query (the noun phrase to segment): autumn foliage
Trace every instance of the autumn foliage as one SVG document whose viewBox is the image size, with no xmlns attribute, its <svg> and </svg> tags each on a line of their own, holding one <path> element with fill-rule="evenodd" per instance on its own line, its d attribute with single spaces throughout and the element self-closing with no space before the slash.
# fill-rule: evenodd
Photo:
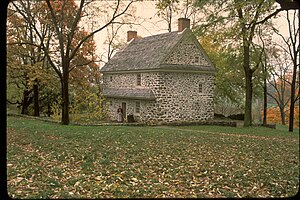
<svg viewBox="0 0 300 200">
<path fill-rule="evenodd" d="M 279 107 L 272 107 L 267 109 L 267 123 L 271 124 L 275 124 L 276 123 L 281 124 L 281 118 L 280 111 Z M 299 127 L 299 106 L 295 106 L 294 124 L 294 127 Z M 285 123 L 288 124 L 289 120 L 289 110 L 288 108 L 285 112 Z"/>
</svg>

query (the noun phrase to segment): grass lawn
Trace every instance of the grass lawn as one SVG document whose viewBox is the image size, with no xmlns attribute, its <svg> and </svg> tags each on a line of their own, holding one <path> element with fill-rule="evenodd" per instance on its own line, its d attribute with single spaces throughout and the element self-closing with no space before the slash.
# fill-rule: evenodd
<svg viewBox="0 0 300 200">
<path fill-rule="evenodd" d="M 25 118 L 8 116 L 7 121 L 7 168 L 8 194 L 14 198 L 67 198 L 152 197 L 282 197 L 295 196 L 299 189 L 299 134 L 286 132 L 262 127 L 248 128 L 240 128 L 209 126 L 160 126 L 154 127 L 140 126 L 79 126 L 73 125 L 67 126 Z"/>
</svg>

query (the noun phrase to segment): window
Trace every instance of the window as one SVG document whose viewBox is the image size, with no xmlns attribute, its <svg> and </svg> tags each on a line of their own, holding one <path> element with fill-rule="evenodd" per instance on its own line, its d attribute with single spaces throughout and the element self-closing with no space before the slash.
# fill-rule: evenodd
<svg viewBox="0 0 300 200">
<path fill-rule="evenodd" d="M 203 93 L 203 83 L 199 83 L 199 93 Z"/>
<path fill-rule="evenodd" d="M 197 56 L 195 56 L 194 61 L 194 63 L 199 63 L 199 57 Z"/>
<path fill-rule="evenodd" d="M 139 114 L 140 112 L 140 102 L 138 101 L 136 101 L 135 112 L 135 113 Z"/>
<path fill-rule="evenodd" d="M 110 81 L 111 83 L 113 79 L 111 75 L 110 77 Z"/>
<path fill-rule="evenodd" d="M 136 76 L 137 80 L 137 86 L 141 86 L 141 74 L 137 74 L 137 78 Z"/>
</svg>

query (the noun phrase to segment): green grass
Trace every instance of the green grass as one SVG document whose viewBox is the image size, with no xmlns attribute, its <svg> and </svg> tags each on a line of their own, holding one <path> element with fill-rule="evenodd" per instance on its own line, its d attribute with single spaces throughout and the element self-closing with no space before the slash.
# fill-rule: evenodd
<svg viewBox="0 0 300 200">
<path fill-rule="evenodd" d="M 297 195 L 299 187 L 299 134 L 285 131 L 259 127 L 247 128 L 240 128 L 209 126 L 159 126 L 155 127 L 121 126 L 63 126 L 58 124 L 17 117 L 7 117 L 7 164 L 8 194 L 14 198 L 67 198 L 152 197 L 284 197 Z"/>
<path fill-rule="evenodd" d="M 288 131 L 288 126 L 286 125 L 276 124 L 276 129 L 284 133 Z M 294 134 L 295 133 L 299 133 L 299 128 L 295 127 L 293 129 Z"/>
</svg>

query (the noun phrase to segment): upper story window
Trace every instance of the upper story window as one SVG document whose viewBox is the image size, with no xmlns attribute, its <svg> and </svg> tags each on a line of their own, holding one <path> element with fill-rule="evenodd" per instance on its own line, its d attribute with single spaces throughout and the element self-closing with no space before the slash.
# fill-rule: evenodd
<svg viewBox="0 0 300 200">
<path fill-rule="evenodd" d="M 141 75 L 139 72 L 136 77 L 137 82 L 136 80 L 136 82 L 137 86 L 141 86 Z"/>
<path fill-rule="evenodd" d="M 110 77 L 110 82 L 114 81 L 113 80 L 113 77 L 111 75 Z"/>
<path fill-rule="evenodd" d="M 199 83 L 199 93 L 204 93 L 203 83 Z"/>
</svg>

